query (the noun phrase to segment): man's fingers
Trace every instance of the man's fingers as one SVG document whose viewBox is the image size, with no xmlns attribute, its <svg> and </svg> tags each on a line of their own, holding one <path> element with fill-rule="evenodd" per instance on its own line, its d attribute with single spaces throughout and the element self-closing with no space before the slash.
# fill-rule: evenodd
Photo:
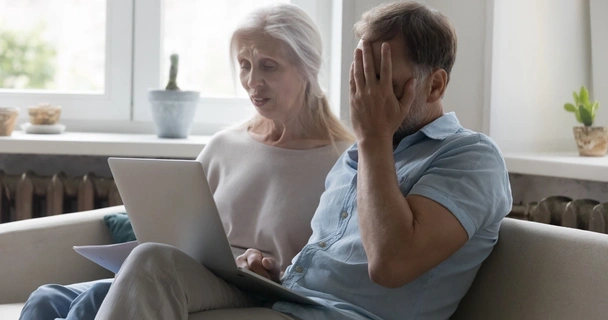
<svg viewBox="0 0 608 320">
<path fill-rule="evenodd" d="M 247 257 L 247 263 L 250 270 L 269 279 L 271 279 L 270 275 L 269 274 L 264 266 L 263 267 L 262 261 L 263 257 L 261 253 L 257 252 L 251 252 Z"/>
<path fill-rule="evenodd" d="M 362 53 L 363 59 L 363 66 L 365 81 L 366 84 L 375 83 L 376 81 L 376 73 L 374 64 L 373 53 L 371 45 L 369 41 L 363 41 L 363 49 Z"/>
<path fill-rule="evenodd" d="M 365 85 L 365 80 L 363 68 L 362 54 L 361 50 L 357 48 L 356 50 L 355 48 L 354 59 L 354 76 L 356 87 L 356 91 L 360 91 Z"/>
<path fill-rule="evenodd" d="M 356 87 L 354 75 L 354 64 L 355 66 L 354 60 L 351 64 L 349 74 L 349 80 L 350 92 L 351 94 L 355 94 L 356 92 Z"/>
<path fill-rule="evenodd" d="M 238 267 L 243 268 L 248 268 L 247 258 L 245 254 L 241 255 L 239 255 L 235 260 Z"/>
<path fill-rule="evenodd" d="M 417 82 L 415 78 L 410 78 L 405 84 L 405 85 L 402 97 L 400 98 L 399 102 L 402 108 L 409 109 L 414 101 L 415 97 L 416 84 Z"/>
<path fill-rule="evenodd" d="M 277 261 L 275 259 L 267 257 L 266 257 L 262 259 L 262 263 L 265 269 L 271 272 L 276 273 L 280 273 L 280 268 Z"/>
<path fill-rule="evenodd" d="M 381 47 L 381 54 L 380 81 L 383 86 L 388 86 L 389 90 L 393 90 L 391 85 L 392 81 L 392 63 L 391 52 L 390 47 L 388 43 L 384 42 Z"/>
<path fill-rule="evenodd" d="M 271 277 L 271 280 L 275 281 L 279 281 L 280 275 L 280 267 L 278 263 L 275 259 L 266 257 L 262 259 L 262 263 L 264 267 L 268 272 Z"/>
<path fill-rule="evenodd" d="M 247 268 L 252 271 L 260 275 L 269 279 L 270 279 L 270 276 L 262 264 L 262 260 L 263 256 L 262 255 L 259 251 L 255 250 L 246 250 L 248 251 L 244 254 L 247 258 Z"/>
</svg>

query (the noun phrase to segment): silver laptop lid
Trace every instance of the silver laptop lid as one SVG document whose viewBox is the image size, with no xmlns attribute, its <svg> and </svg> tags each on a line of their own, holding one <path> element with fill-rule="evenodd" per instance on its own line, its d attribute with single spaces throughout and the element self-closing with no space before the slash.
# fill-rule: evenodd
<svg viewBox="0 0 608 320">
<path fill-rule="evenodd" d="M 108 162 L 121 197 L 139 243 L 150 242 L 169 244 L 183 251 L 212 271 L 219 273 L 234 272 L 236 265 L 218 212 L 201 163 L 193 160 L 170 160 L 115 158 L 109 158 Z"/>
</svg>

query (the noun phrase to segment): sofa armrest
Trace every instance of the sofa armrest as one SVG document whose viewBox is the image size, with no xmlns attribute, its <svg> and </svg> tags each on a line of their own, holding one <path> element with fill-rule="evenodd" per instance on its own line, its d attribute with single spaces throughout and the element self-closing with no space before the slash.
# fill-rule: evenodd
<svg viewBox="0 0 608 320">
<path fill-rule="evenodd" d="M 113 277 L 112 273 L 98 266 L 75 252 L 72 247 L 76 245 L 83 245 L 106 244 L 111 243 L 110 233 L 103 220 L 103 216 L 112 213 L 125 212 L 123 205 L 107 208 L 80 212 L 0 224 L 0 304 L 19 302 L 24 302 L 32 291 L 41 285 L 49 283 L 67 284 L 104 278 Z"/>
</svg>

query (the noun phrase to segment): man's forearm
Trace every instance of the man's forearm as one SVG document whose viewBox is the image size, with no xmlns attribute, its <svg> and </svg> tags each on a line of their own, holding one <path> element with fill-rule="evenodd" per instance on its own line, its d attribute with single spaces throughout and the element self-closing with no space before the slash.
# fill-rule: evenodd
<svg viewBox="0 0 608 320">
<path fill-rule="evenodd" d="M 363 245 L 368 258 L 370 275 L 374 281 L 378 282 L 373 278 L 387 276 L 387 270 L 391 270 L 394 262 L 401 259 L 402 253 L 413 233 L 414 225 L 413 215 L 407 201 L 400 191 L 396 175 L 392 144 L 391 139 L 377 139 L 360 141 L 358 146 L 359 158 L 358 164 L 357 197 L 357 202 L 359 221 Z"/>
</svg>

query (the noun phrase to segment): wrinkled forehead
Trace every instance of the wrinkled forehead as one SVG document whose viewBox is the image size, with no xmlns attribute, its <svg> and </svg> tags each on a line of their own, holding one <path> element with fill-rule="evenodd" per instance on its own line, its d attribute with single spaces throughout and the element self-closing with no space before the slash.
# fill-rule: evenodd
<svg viewBox="0 0 608 320">
<path fill-rule="evenodd" d="M 270 36 L 253 33 L 254 34 L 242 35 L 236 38 L 235 45 L 235 50 L 238 58 L 265 56 L 263 57 L 270 57 L 274 59 L 279 59 L 283 60 L 287 58 L 287 52 L 285 44 L 281 41 Z"/>
</svg>

